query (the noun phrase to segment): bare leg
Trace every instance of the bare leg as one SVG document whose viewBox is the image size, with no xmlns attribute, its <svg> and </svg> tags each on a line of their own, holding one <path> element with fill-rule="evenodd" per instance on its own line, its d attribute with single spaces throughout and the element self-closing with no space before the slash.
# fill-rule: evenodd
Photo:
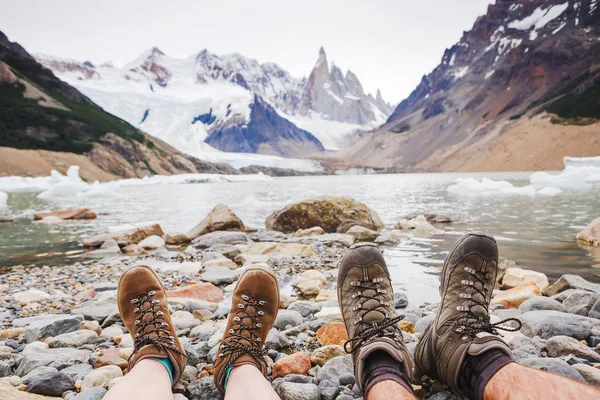
<svg viewBox="0 0 600 400">
<path fill-rule="evenodd" d="M 241 365 L 234 368 L 231 372 L 227 383 L 225 397 L 226 400 L 279 400 L 280 398 L 273 389 L 271 385 L 257 368 L 251 365 Z"/>
<path fill-rule="evenodd" d="M 544 399 L 548 400 L 579 399 L 585 399 L 600 398 L 600 391 L 598 388 L 575 381 L 562 376 L 542 371 L 529 368 L 515 363 L 511 363 L 501 369 L 493 376 L 484 389 L 484 400 L 531 400 Z"/>
<path fill-rule="evenodd" d="M 386 380 L 378 383 L 373 386 L 369 391 L 366 396 L 367 400 L 416 400 L 416 397 L 411 393 L 404 387 L 398 383 L 390 380 Z"/>
<path fill-rule="evenodd" d="M 123 399 L 134 400 L 173 400 L 173 395 L 171 389 L 171 384 L 169 375 L 164 365 L 157 361 L 149 359 L 145 359 L 138 362 L 132 370 L 126 375 L 112 388 L 105 395 L 104 400 L 119 400 Z"/>
</svg>

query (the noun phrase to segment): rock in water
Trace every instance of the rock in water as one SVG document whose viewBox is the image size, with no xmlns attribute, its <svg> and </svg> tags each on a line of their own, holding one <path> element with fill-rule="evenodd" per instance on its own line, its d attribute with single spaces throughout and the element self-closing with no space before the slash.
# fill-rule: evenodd
<svg viewBox="0 0 600 400">
<path fill-rule="evenodd" d="M 267 229 L 280 231 L 287 233 L 293 233 L 300 229 L 308 229 L 317 226 L 321 227 L 325 232 L 335 232 L 340 224 L 345 221 L 351 220 L 373 225 L 379 230 L 384 226 L 378 214 L 374 211 L 370 209 L 364 204 L 348 198 L 342 197 L 331 197 L 322 199 L 309 200 L 288 205 L 283 209 L 275 212 L 268 216 L 266 222 Z"/>
<path fill-rule="evenodd" d="M 355 225 L 346 232 L 348 234 L 354 237 L 356 241 L 365 242 L 372 242 L 379 236 L 379 232 L 363 227 L 359 225 Z"/>
<path fill-rule="evenodd" d="M 124 247 L 131 244 L 136 244 L 149 236 L 156 235 L 161 237 L 164 236 L 164 232 L 159 224 L 151 225 L 132 229 L 94 236 L 82 239 L 82 243 L 84 247 L 97 248 L 101 246 L 106 241 L 112 239 L 118 242 L 119 246 Z"/>
<path fill-rule="evenodd" d="M 48 217 L 53 217 L 57 218 L 61 220 L 77 220 L 94 219 L 98 216 L 91 210 L 87 208 L 82 209 L 66 210 L 58 211 L 42 212 L 34 214 L 34 220 L 38 221 Z"/>
<path fill-rule="evenodd" d="M 578 233 L 576 237 L 578 241 L 579 240 L 589 245 L 594 246 L 600 246 L 600 216 L 594 220 L 583 230 Z"/>
<path fill-rule="evenodd" d="M 216 231 L 244 231 L 247 229 L 241 220 L 230 208 L 223 204 L 217 204 L 211 212 L 195 227 L 186 234 L 190 239 L 194 239 L 205 234 Z"/>
</svg>

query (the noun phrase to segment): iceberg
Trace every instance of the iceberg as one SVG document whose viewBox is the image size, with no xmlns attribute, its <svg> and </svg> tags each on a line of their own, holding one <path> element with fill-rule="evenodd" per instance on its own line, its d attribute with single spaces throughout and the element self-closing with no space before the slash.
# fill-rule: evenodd
<svg viewBox="0 0 600 400">
<path fill-rule="evenodd" d="M 530 176 L 530 183 L 537 188 L 547 187 L 551 186 L 566 189 L 588 189 L 592 188 L 594 183 L 600 183 L 600 157 L 584 157 L 580 158 L 570 157 L 563 158 L 565 169 L 557 174 L 552 174 L 545 172 L 536 172 Z"/>
<path fill-rule="evenodd" d="M 7 201 L 8 197 L 7 193 L 5 193 L 0 191 L 0 209 L 5 208 L 7 205 Z"/>
<path fill-rule="evenodd" d="M 447 191 L 452 194 L 459 195 L 513 195 L 534 196 L 537 190 L 532 186 L 518 187 L 507 181 L 496 181 L 488 178 L 484 178 L 480 181 L 473 178 L 458 178 L 456 183 L 448 187 Z"/>
</svg>

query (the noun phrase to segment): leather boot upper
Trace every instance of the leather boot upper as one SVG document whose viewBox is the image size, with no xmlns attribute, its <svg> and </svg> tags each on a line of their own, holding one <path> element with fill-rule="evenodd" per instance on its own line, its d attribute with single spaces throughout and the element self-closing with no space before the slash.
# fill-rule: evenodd
<svg viewBox="0 0 600 400">
<path fill-rule="evenodd" d="M 218 350 L 214 368 L 214 376 L 215 386 L 224 393 L 227 369 L 232 366 L 237 366 L 247 364 L 256 366 L 267 378 L 267 365 L 264 358 L 264 344 L 269 331 L 272 327 L 279 309 L 279 293 L 277 280 L 271 273 L 259 268 L 250 268 L 241 276 L 233 295 L 232 304 L 226 329 Z"/>
<path fill-rule="evenodd" d="M 119 282 L 117 299 L 119 311 L 122 319 L 134 340 L 134 351 L 129 359 L 129 371 L 140 361 L 147 358 L 168 358 L 173 366 L 173 385 L 180 379 L 185 367 L 185 355 L 172 324 L 167 302 L 166 294 L 156 274 L 148 266 L 135 266 L 125 272 Z"/>
</svg>

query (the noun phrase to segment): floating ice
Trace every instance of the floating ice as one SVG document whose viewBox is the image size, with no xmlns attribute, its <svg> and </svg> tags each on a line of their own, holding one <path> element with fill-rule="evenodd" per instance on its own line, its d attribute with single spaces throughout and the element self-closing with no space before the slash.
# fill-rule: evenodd
<svg viewBox="0 0 600 400">
<path fill-rule="evenodd" d="M 7 206 L 7 202 L 8 196 L 6 193 L 0 191 L 0 209 L 3 208 L 5 208 Z"/>
<path fill-rule="evenodd" d="M 600 157 L 587 157 L 583 158 L 565 157 L 564 159 L 565 169 L 557 174 L 552 174 L 544 172 L 536 172 L 530 176 L 530 183 L 537 188 L 552 187 L 575 189 L 589 189 L 593 187 L 593 183 L 600 183 Z"/>
<path fill-rule="evenodd" d="M 484 178 L 480 181 L 473 178 L 460 178 L 452 185 L 447 188 L 447 191 L 452 194 L 461 195 L 514 195 L 535 196 L 535 189 L 533 186 L 517 187 L 506 181 L 497 181 L 486 178 Z"/>
<path fill-rule="evenodd" d="M 563 191 L 563 190 L 559 188 L 555 187 L 547 187 L 537 191 L 538 192 L 535 194 L 552 197 L 564 192 Z"/>
</svg>

